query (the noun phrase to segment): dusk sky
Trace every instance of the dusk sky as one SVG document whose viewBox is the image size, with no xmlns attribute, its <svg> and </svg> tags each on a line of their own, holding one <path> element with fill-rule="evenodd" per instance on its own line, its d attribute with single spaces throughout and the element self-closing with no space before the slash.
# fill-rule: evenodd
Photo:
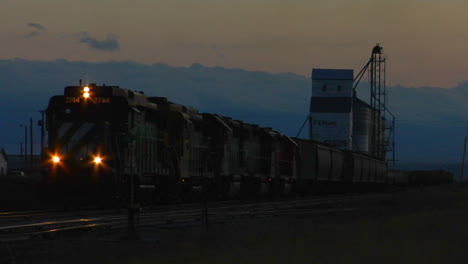
<svg viewBox="0 0 468 264">
<path fill-rule="evenodd" d="M 369 58 L 371 49 L 376 43 L 380 43 L 388 57 L 387 74 L 388 85 L 452 87 L 468 79 L 468 29 L 467 2 L 459 0 L 328 0 L 324 1 L 294 0 L 288 1 L 280 0 L 121 0 L 77 1 L 55 0 L 0 0 L 0 40 L 1 44 L 0 59 L 22 58 L 32 60 L 50 60 L 61 59 L 86 61 L 129 60 L 147 64 L 164 63 L 176 66 L 188 66 L 196 62 L 209 66 L 219 66 L 269 72 L 292 72 L 309 77 L 311 68 L 351 68 L 358 72 Z"/>
</svg>

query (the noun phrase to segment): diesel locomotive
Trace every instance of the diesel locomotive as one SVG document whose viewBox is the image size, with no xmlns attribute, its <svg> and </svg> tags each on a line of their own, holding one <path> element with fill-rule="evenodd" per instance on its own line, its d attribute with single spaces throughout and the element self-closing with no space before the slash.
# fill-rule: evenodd
<svg viewBox="0 0 468 264">
<path fill-rule="evenodd" d="M 79 196 L 93 200 L 108 201 L 126 200 L 131 194 L 141 201 L 171 201 L 192 197 L 201 192 L 220 199 L 241 196 L 256 196 L 265 195 L 282 196 L 316 190 L 318 186 L 344 187 L 373 184 L 381 185 L 387 182 L 387 169 L 385 161 L 355 152 L 340 150 L 329 145 L 309 140 L 291 138 L 274 130 L 216 114 L 200 113 L 195 109 L 171 102 L 166 97 L 150 97 L 139 92 L 112 86 L 89 84 L 90 85 L 69 86 L 64 89 L 64 94 L 52 97 L 46 111 L 47 145 L 44 163 L 45 180 L 49 193 L 67 196 Z"/>
</svg>

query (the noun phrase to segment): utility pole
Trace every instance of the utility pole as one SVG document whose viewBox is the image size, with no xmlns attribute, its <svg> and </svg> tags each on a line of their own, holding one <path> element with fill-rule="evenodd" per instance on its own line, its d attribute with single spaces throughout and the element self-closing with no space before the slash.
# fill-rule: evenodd
<svg viewBox="0 0 468 264">
<path fill-rule="evenodd" d="M 461 166 L 461 169 L 460 182 L 463 182 L 464 178 L 464 165 L 466 153 L 467 140 L 468 132 L 468 121 L 467 123 L 467 129 L 465 133 L 464 145 L 463 150 L 463 154 Z"/>
<path fill-rule="evenodd" d="M 25 169 L 27 167 L 28 153 L 28 130 L 27 132 L 28 128 L 27 125 L 23 125 L 24 127 L 25 142 L 24 147 L 24 156 L 23 165 Z"/>
<path fill-rule="evenodd" d="M 128 209 L 127 222 L 127 233 L 124 237 L 124 239 L 129 240 L 138 240 L 139 238 L 136 228 L 135 219 L 137 211 L 139 208 L 135 203 L 135 183 L 136 179 L 135 178 L 138 174 L 138 169 L 136 161 L 137 157 L 136 156 L 136 146 L 135 139 L 131 138 L 128 146 L 130 150 L 130 174 L 128 175 L 129 185 Z"/>
<path fill-rule="evenodd" d="M 43 110 L 39 111 L 41 114 L 41 120 L 39 121 L 39 125 L 41 128 L 41 138 L 40 153 L 41 159 L 44 159 L 45 139 L 45 121 L 44 116 L 45 112 L 46 111 Z"/>
<path fill-rule="evenodd" d="M 463 155 L 461 167 L 461 172 L 460 181 L 461 183 L 464 179 L 464 164 L 466 153 L 467 137 L 466 135 L 465 137 L 464 144 Z"/>
<path fill-rule="evenodd" d="M 32 171 L 33 163 L 33 131 L 32 118 L 30 118 L 30 161 L 29 166 Z"/>
</svg>

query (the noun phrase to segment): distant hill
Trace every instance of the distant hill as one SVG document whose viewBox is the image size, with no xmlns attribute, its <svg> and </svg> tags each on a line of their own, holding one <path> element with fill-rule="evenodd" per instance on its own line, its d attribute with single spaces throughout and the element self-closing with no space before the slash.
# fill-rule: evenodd
<svg viewBox="0 0 468 264">
<path fill-rule="evenodd" d="M 5 147 L 8 153 L 19 153 L 19 143 L 23 141 L 23 128 L 19 125 L 28 123 L 29 117 L 33 117 L 36 121 L 40 118 L 39 110 L 45 109 L 51 96 L 62 93 L 65 86 L 78 84 L 78 80 L 100 84 L 115 85 L 144 92 L 152 96 L 164 96 L 173 101 L 196 108 L 201 112 L 218 113 L 249 122 L 271 127 L 294 137 L 308 114 L 311 91 L 310 78 L 290 73 L 276 74 L 261 72 L 252 72 L 239 69 L 228 69 L 221 67 L 206 67 L 197 63 L 187 67 L 175 67 L 163 64 L 144 65 L 129 61 L 92 63 L 61 60 L 52 61 L 0 60 L 0 104 L 3 110 L 0 114 L 0 122 L 2 126 L 0 133 L 0 147 Z M 463 83 L 452 89 L 423 87 L 424 88 L 388 87 L 390 101 L 389 107 L 397 117 L 397 158 L 404 161 L 428 162 L 458 162 L 461 158 L 462 144 L 468 113 L 468 83 Z M 358 90 L 358 94 L 362 99 L 367 100 L 366 84 L 362 84 Z M 39 142 L 39 134 L 34 141 Z M 302 136 L 307 134 L 304 129 Z"/>
</svg>

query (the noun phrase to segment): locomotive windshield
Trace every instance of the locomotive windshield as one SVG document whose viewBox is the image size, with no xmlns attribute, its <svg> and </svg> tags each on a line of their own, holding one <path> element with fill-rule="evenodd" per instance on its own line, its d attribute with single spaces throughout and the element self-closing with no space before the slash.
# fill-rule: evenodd
<svg viewBox="0 0 468 264">
<path fill-rule="evenodd" d="M 114 108 L 111 104 L 100 105 L 88 104 L 65 104 L 63 112 L 63 120 L 66 121 L 112 121 L 112 119 L 117 117 L 119 113 L 113 111 L 117 111 L 119 110 Z"/>
</svg>

